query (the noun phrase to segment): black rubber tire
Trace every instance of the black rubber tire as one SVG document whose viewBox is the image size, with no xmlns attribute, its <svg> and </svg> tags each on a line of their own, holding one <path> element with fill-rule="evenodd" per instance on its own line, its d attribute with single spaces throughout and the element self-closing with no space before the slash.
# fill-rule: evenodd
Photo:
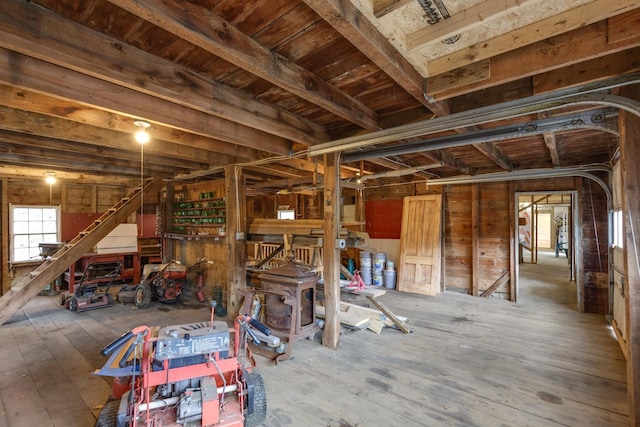
<svg viewBox="0 0 640 427">
<path fill-rule="evenodd" d="M 120 401 L 118 400 L 113 400 L 106 403 L 102 409 L 96 421 L 95 427 L 116 427 L 117 423 L 117 417 Z"/>
<path fill-rule="evenodd" d="M 78 307 L 78 303 L 76 297 L 71 297 L 69 300 L 69 309 L 74 312 L 77 311 Z"/>
<path fill-rule="evenodd" d="M 244 427 L 254 427 L 261 426 L 264 422 L 266 418 L 267 408 L 266 391 L 263 380 L 260 374 L 252 373 L 246 376 L 250 377 L 254 383 L 254 400 L 253 404 L 254 410 L 252 414 L 247 414 L 244 421 Z"/>
<path fill-rule="evenodd" d="M 142 283 L 137 285 L 135 289 L 134 296 L 134 303 L 136 307 L 141 308 L 147 308 L 151 302 L 152 296 L 152 292 L 150 287 L 146 283 Z"/>
</svg>

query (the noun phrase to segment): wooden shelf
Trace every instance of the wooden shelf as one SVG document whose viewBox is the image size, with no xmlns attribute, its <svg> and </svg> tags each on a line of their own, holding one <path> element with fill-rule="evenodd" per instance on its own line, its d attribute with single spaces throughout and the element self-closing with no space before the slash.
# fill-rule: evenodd
<svg viewBox="0 0 640 427">
<path fill-rule="evenodd" d="M 226 236 L 222 236 L 209 234 L 191 234 L 169 233 L 164 233 L 163 235 L 165 238 L 177 240 L 203 241 L 209 241 L 213 242 L 226 243 Z"/>
</svg>

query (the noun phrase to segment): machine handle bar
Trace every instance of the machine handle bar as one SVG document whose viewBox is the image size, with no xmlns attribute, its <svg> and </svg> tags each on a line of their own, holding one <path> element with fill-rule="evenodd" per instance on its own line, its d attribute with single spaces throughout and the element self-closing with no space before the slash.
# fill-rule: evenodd
<svg viewBox="0 0 640 427">
<path fill-rule="evenodd" d="M 105 357 L 111 354 L 117 348 L 123 343 L 133 337 L 134 333 L 131 331 L 129 331 L 106 346 L 101 350 L 101 355 Z"/>
<path fill-rule="evenodd" d="M 272 332 L 270 328 L 269 328 L 258 320 L 254 318 L 250 318 L 250 322 L 249 320 L 250 325 L 254 327 L 264 334 L 264 335 L 269 336 Z"/>
</svg>

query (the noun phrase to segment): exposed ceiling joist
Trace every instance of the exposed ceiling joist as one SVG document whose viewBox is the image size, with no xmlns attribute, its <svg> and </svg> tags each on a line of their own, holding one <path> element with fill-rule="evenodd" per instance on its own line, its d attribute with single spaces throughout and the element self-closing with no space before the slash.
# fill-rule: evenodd
<svg viewBox="0 0 640 427">
<path fill-rule="evenodd" d="M 380 129 L 379 120 L 376 113 L 355 99 L 330 85 L 321 78 L 263 46 L 228 22 L 203 7 L 189 3 L 174 4 L 166 2 L 161 4 L 150 0 L 110 0 L 110 2 L 174 34 L 215 55 L 252 73 L 366 129 Z"/>
</svg>

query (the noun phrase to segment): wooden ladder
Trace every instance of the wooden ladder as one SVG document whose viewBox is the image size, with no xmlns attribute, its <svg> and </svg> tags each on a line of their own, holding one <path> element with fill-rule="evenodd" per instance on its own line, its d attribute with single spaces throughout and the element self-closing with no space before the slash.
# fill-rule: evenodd
<svg viewBox="0 0 640 427">
<path fill-rule="evenodd" d="M 140 207 L 143 193 L 159 189 L 164 182 L 159 178 L 150 178 L 145 182 L 143 187 L 139 187 L 108 210 L 74 238 L 22 279 L 16 286 L 0 298 L 0 325 L 2 325 L 31 299 L 43 290 L 45 286 L 53 281 L 90 250 L 118 225 L 125 221 L 128 217 Z"/>
</svg>

